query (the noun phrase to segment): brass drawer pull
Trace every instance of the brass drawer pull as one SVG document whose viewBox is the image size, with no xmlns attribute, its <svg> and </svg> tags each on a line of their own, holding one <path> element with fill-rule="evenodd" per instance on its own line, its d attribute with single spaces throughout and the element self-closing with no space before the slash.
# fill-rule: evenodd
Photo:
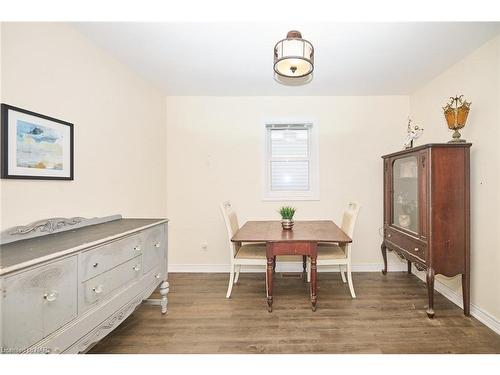
<svg viewBox="0 0 500 375">
<path fill-rule="evenodd" d="M 387 235 L 387 238 L 391 238 L 392 236 L 389 232 Z"/>
</svg>

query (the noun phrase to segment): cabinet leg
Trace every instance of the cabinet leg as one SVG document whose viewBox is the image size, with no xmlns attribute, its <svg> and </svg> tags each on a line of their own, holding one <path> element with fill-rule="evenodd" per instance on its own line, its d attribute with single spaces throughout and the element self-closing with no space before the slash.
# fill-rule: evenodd
<svg viewBox="0 0 500 375">
<path fill-rule="evenodd" d="M 464 273 L 463 275 L 462 273 L 462 285 L 463 301 L 463 305 L 464 315 L 469 316 L 470 316 L 470 278 L 468 273 Z"/>
<path fill-rule="evenodd" d="M 267 295 L 268 311 L 272 313 L 273 297 L 272 293 L 273 281 L 273 267 L 274 263 L 275 263 L 273 258 L 269 257 L 267 260 Z"/>
<path fill-rule="evenodd" d="M 430 267 L 427 271 L 426 278 L 428 293 L 428 306 L 426 311 L 429 318 L 433 318 L 434 316 L 434 311 L 433 307 L 434 299 L 434 285 L 435 273 L 433 269 L 431 268 Z"/>
<path fill-rule="evenodd" d="M 166 280 L 161 283 L 160 287 L 161 303 L 160 301 L 161 308 L 161 312 L 162 314 L 166 314 L 167 312 L 167 308 L 168 300 L 167 295 L 169 291 L 169 284 Z"/>
<path fill-rule="evenodd" d="M 412 265 L 411 261 L 408 260 L 407 263 L 407 270 L 408 274 L 411 274 L 412 272 Z"/>
<path fill-rule="evenodd" d="M 384 264 L 384 270 L 383 268 L 382 272 L 384 275 L 387 273 L 387 250 L 385 244 L 385 242 L 382 242 L 381 246 L 381 250 L 383 258 Z"/>
</svg>

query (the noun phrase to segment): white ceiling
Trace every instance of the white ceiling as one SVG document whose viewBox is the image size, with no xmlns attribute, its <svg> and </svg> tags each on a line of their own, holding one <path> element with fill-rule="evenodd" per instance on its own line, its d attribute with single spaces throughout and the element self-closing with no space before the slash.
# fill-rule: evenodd
<svg viewBox="0 0 500 375">
<path fill-rule="evenodd" d="M 500 23 L 314 23 L 294 24 L 272 23 L 79 23 L 75 26 L 91 40 L 108 51 L 163 91 L 167 95 L 337 95 L 386 95 L 409 94 L 500 32 Z M 274 80 L 273 69 L 273 46 L 292 29 L 300 30 L 304 38 L 312 42 L 315 48 L 315 68 L 313 80 L 307 84 L 298 86 L 283 85 Z"/>
</svg>

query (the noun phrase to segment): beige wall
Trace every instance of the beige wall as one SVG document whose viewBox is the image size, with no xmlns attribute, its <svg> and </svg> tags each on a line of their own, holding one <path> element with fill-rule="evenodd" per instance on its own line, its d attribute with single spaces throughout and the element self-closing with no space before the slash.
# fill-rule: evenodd
<svg viewBox="0 0 500 375">
<path fill-rule="evenodd" d="M 408 97 L 389 97 L 167 97 L 167 167 L 168 215 L 171 220 L 169 257 L 171 265 L 229 265 L 229 253 L 225 229 L 218 205 L 222 200 L 231 200 L 240 217 L 240 223 L 250 219 L 278 219 L 277 209 L 284 202 L 262 202 L 262 174 L 263 130 L 265 121 L 296 120 L 312 120 L 319 130 L 320 184 L 320 201 L 290 202 L 298 208 L 296 219 L 332 218 L 338 221 L 345 203 L 352 199 L 358 200 L 362 206 L 353 257 L 354 264 L 379 268 L 381 263 L 379 228 L 382 224 L 382 166 L 381 155 L 401 148 L 409 106 Z M 201 243 L 208 243 L 208 251 L 202 251 Z"/>
<path fill-rule="evenodd" d="M 463 93 L 473 104 L 467 128 L 463 131 L 464 137 L 473 142 L 471 159 L 472 227 L 472 302 L 498 319 L 500 315 L 500 284 L 495 276 L 500 264 L 500 193 L 500 128 L 500 37 L 493 40 L 408 97 L 171 97 L 167 98 L 107 54 L 94 46 L 70 26 L 64 24 L 2 23 L 0 29 L 0 97 L 3 102 L 75 123 L 75 181 L 0 180 L 1 228 L 52 216 L 100 216 L 119 213 L 129 216 L 166 216 L 170 217 L 170 264 L 175 265 L 227 265 L 229 260 L 225 230 L 218 206 L 219 201 L 230 199 L 240 215 L 240 222 L 250 219 L 277 218 L 276 210 L 283 202 L 262 202 L 262 136 L 264 122 L 295 119 L 312 120 L 319 130 L 320 168 L 320 201 L 291 203 L 298 208 L 297 219 L 332 218 L 338 220 L 345 202 L 354 198 L 362 204 L 352 262 L 357 266 L 376 269 L 381 264 L 379 228 L 382 224 L 382 172 L 380 155 L 400 149 L 404 138 L 406 117 L 410 109 L 414 120 L 426 129 L 418 144 L 446 141 L 451 137 L 444 124 L 441 107 L 450 95 Z M 460 293 L 460 279 L 440 279 Z M 209 244 L 206 252 L 201 249 L 203 243 Z M 392 258 L 394 266 L 402 264 Z"/>
<path fill-rule="evenodd" d="M 452 136 L 446 127 L 441 107 L 447 102 L 450 96 L 463 94 L 472 104 L 467 125 L 462 132 L 463 138 L 472 143 L 471 156 L 471 302 L 499 320 L 500 316 L 500 284 L 497 273 L 500 268 L 500 221 L 499 217 L 500 207 L 500 36 L 484 45 L 473 53 L 447 70 L 410 96 L 411 113 L 415 122 L 425 128 L 423 135 L 418 143 L 439 142 L 447 142 Z M 461 278 L 448 278 L 438 276 L 439 280 L 452 288 L 461 295 Z"/>
<path fill-rule="evenodd" d="M 1 61 L 1 82 L 2 102 L 24 108 L 74 123 L 75 139 L 75 181 L 1 180 L 1 227 L 4 228 L 47 217 L 80 215 L 90 217 L 121 213 L 128 216 L 166 217 L 166 199 L 165 102 L 164 95 L 139 78 L 109 55 L 96 47 L 69 25 L 53 23 L 3 23 L 1 33 L 2 56 Z"/>
</svg>

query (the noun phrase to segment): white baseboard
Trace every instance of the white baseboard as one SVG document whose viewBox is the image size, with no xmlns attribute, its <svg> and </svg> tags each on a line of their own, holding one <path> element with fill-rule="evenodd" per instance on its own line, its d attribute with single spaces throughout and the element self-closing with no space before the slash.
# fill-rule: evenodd
<svg viewBox="0 0 500 375">
<path fill-rule="evenodd" d="M 228 273 L 230 265 L 226 264 L 169 264 L 168 271 L 174 273 Z M 302 262 L 277 262 L 276 271 L 279 272 L 302 272 Z M 383 268 L 383 264 L 375 263 L 373 264 L 352 264 L 352 272 L 380 272 Z M 399 263 L 388 263 L 388 269 L 392 272 L 400 272 L 406 270 L 406 264 L 403 264 Z M 260 267 L 252 266 L 243 266 L 240 272 L 265 272 L 265 266 Z M 332 268 L 328 268 L 328 272 L 334 271 L 338 272 L 338 267 L 332 265 Z M 322 267 L 318 267 L 318 272 L 327 271 Z"/>
<path fill-rule="evenodd" d="M 500 335 L 500 321 L 487 312 L 483 310 L 479 307 L 471 303 L 470 308 L 470 312 L 472 316 L 491 329 L 496 333 Z M 463 309 L 463 300 L 462 295 L 458 293 L 448 286 L 436 278 L 434 284 L 434 289 L 441 294 L 446 298 L 458 306 Z M 413 273 L 418 277 L 425 282 L 424 278 L 421 274 Z"/>
</svg>

